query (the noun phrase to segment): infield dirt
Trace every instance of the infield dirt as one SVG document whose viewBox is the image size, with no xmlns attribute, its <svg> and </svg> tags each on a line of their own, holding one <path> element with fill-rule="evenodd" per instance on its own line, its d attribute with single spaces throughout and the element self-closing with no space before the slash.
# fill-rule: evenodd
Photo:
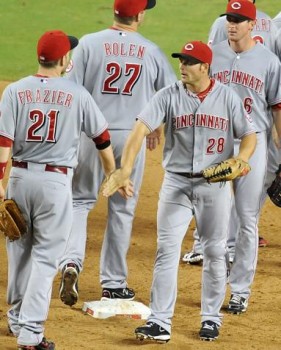
<svg viewBox="0 0 281 350">
<path fill-rule="evenodd" d="M 224 312 L 224 322 L 220 332 L 220 338 L 215 342 L 211 343 L 198 341 L 198 333 L 200 326 L 200 307 L 201 267 L 188 265 L 181 263 L 179 269 L 178 295 L 173 325 L 171 341 L 165 345 L 137 341 L 134 336 L 134 329 L 143 322 L 123 317 L 112 317 L 104 320 L 96 319 L 82 313 L 82 308 L 84 301 L 100 300 L 101 290 L 99 283 L 99 257 L 106 217 L 106 200 L 101 197 L 98 204 L 89 216 L 88 227 L 87 253 L 84 269 L 80 276 L 79 284 L 80 290 L 78 303 L 72 309 L 61 302 L 58 295 L 60 277 L 59 273 L 54 281 L 52 301 L 46 327 L 45 335 L 56 343 L 56 350 L 82 350 L 86 349 L 119 350 L 151 349 L 188 350 L 198 349 L 203 350 L 277 350 L 281 349 L 281 335 L 280 331 L 281 317 L 281 209 L 276 207 L 268 199 L 263 209 L 259 225 L 260 235 L 264 236 L 269 242 L 268 247 L 260 249 L 257 272 L 253 288 L 248 310 L 245 314 L 238 316 L 230 315 Z M 146 169 L 135 220 L 130 250 L 128 255 L 129 277 L 129 286 L 136 290 L 136 300 L 148 305 L 150 288 L 156 247 L 156 215 L 158 196 L 163 174 L 161 163 L 162 156 L 160 147 L 155 151 L 147 153 Z M 7 262 L 4 237 L 0 237 L 0 263 L 1 267 L 0 290 L 0 350 L 16 350 L 16 339 L 8 335 L 6 313 L 8 306 L 6 302 L 7 270 Z M 192 247 L 192 233 L 194 229 L 193 222 L 182 245 L 182 254 Z M 3 81 L 0 85 L 0 93 L 7 83 Z M 225 301 L 224 307 L 229 299 L 229 289 Z"/>
</svg>

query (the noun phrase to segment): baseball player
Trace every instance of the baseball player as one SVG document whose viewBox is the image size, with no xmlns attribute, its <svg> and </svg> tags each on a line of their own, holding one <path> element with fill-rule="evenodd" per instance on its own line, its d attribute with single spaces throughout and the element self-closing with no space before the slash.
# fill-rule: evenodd
<svg viewBox="0 0 281 350">
<path fill-rule="evenodd" d="M 72 69 L 67 78 L 84 85 L 94 98 L 108 122 L 114 149 L 116 164 L 120 164 L 120 160 L 124 143 L 134 123 L 136 116 L 156 91 L 176 80 L 176 76 L 162 51 L 153 43 L 145 38 L 137 32 L 139 26 L 143 21 L 147 9 L 154 8 L 156 0 L 114 0 L 114 22 L 111 28 L 84 36 L 73 53 Z M 135 191 L 134 196 L 127 201 L 118 194 L 109 198 L 108 205 L 108 218 L 101 252 L 100 269 L 100 281 L 103 289 L 102 294 L 102 299 L 123 299 L 132 300 L 135 295 L 134 290 L 127 287 L 126 279 L 128 275 L 126 257 L 130 241 L 133 220 L 143 174 L 145 159 L 145 142 L 135 164 L 132 176 Z M 88 214 L 97 201 L 99 188 L 104 176 L 101 171 L 97 153 L 93 152 L 90 142 L 82 135 L 81 145 L 79 153 L 79 164 L 74 174 L 73 187 L 73 196 L 74 218 L 72 232 L 67 250 L 61 262 L 62 276 L 62 282 L 60 290 L 60 297 L 65 304 L 72 305 L 77 302 L 78 294 L 77 286 L 78 274 L 82 270 L 85 253 Z"/>
<path fill-rule="evenodd" d="M 8 302 L 11 306 L 7 314 L 9 329 L 17 338 L 18 350 L 54 350 L 56 345 L 44 337 L 44 324 L 47 318 L 52 290 L 52 282 L 58 271 L 58 264 L 66 248 L 66 244 L 70 234 L 72 219 L 72 196 L 71 185 L 73 169 L 77 164 L 77 151 L 81 130 L 94 141 L 101 157 L 104 170 L 107 175 L 115 169 L 115 163 L 106 121 L 88 91 L 80 85 L 60 77 L 69 63 L 69 53 L 78 43 L 78 39 L 58 30 L 53 30 L 43 34 L 38 41 L 37 50 L 39 66 L 38 73 L 27 77 L 9 85 L 3 93 L 0 108 L 0 199 L 4 200 L 5 194 L 2 182 L 10 151 L 12 147 L 12 166 L 8 183 L 6 198 L 14 199 L 22 212 L 28 226 L 28 232 L 19 240 L 13 242 L 7 241 L 8 267 Z"/>
<path fill-rule="evenodd" d="M 277 29 L 275 25 L 270 16 L 263 12 L 257 9 L 256 21 L 253 29 L 251 33 L 253 39 L 265 45 L 273 52 L 275 52 L 275 44 Z M 214 45 L 219 43 L 227 39 L 226 15 L 221 17 L 217 18 L 211 27 L 208 40 L 209 45 Z M 255 0 L 249 0 L 250 2 L 255 3 Z"/>
<path fill-rule="evenodd" d="M 273 52 L 276 53 L 276 44 L 277 38 L 276 36 L 277 30 L 270 16 L 261 11 L 257 10 L 257 18 L 252 32 L 252 37 L 256 40 L 262 43 Z M 276 147 L 272 138 L 269 141 L 268 170 L 264 188 L 263 201 L 264 202 L 266 198 L 266 190 L 273 180 L 275 176 L 275 173 L 278 168 L 278 154 L 279 152 Z M 208 39 L 209 45 L 215 45 L 227 39 L 226 16 L 221 16 L 215 20 L 210 30 Z M 183 261 L 193 265 L 198 265 L 202 263 L 203 259 L 202 249 L 197 230 L 194 230 L 194 243 L 191 251 L 184 254 L 182 259 Z M 235 244 L 239 229 L 239 225 L 236 219 L 230 228 L 230 235 L 228 239 L 229 258 L 231 263 L 233 262 L 235 251 Z M 264 247 L 268 244 L 267 240 L 260 236 L 259 237 L 259 247 Z M 232 216 L 237 218 L 237 214 L 234 205 L 233 209 Z M 254 3 L 256 1 L 248 0 Z"/>
<path fill-rule="evenodd" d="M 165 123 L 165 138 L 163 162 L 165 173 L 158 204 L 157 223 L 157 252 L 151 291 L 151 314 L 144 326 L 138 327 L 135 331 L 137 338 L 165 342 L 169 341 L 171 333 L 171 321 L 173 316 L 177 293 L 177 275 L 182 241 L 193 216 L 196 220 L 205 257 L 203 265 L 201 314 L 202 324 L 199 335 L 202 340 L 214 340 L 218 337 L 222 319 L 220 309 L 224 299 L 226 282 L 226 242 L 230 212 L 231 188 L 229 181 L 223 186 L 219 183 L 209 184 L 202 177 L 202 169 L 233 156 L 234 137 L 242 139 L 237 157 L 247 161 L 254 150 L 256 141 L 255 129 L 243 106 L 241 99 L 229 88 L 209 77 L 209 69 L 212 59 L 212 52 L 208 45 L 198 41 L 194 41 L 186 44 L 180 53 L 175 53 L 171 56 L 179 59 L 181 80 L 159 91 L 140 114 L 134 128 L 129 137 L 123 152 L 121 163 L 121 169 L 112 174 L 102 193 L 107 196 L 127 182 L 132 172 L 134 162 L 146 135 Z"/>
<path fill-rule="evenodd" d="M 240 230 L 236 241 L 234 262 L 230 272 L 229 280 L 231 291 L 231 297 L 228 307 L 228 311 L 235 313 L 245 312 L 247 308 L 251 285 L 253 281 L 256 267 L 258 252 L 258 222 L 263 196 L 263 191 L 267 165 L 268 136 L 271 134 L 272 124 L 271 110 L 279 139 L 281 135 L 281 65 L 278 57 L 261 44 L 252 38 L 251 32 L 255 25 L 256 9 L 252 2 L 243 0 L 233 0 L 228 3 L 226 13 L 228 40 L 212 46 L 214 57 L 211 69 L 213 77 L 232 88 L 241 98 L 247 111 L 255 122 L 257 130 L 257 147 L 250 161 L 252 169 L 249 176 L 234 181 L 235 199 L 235 205 L 240 224 Z"/>
</svg>

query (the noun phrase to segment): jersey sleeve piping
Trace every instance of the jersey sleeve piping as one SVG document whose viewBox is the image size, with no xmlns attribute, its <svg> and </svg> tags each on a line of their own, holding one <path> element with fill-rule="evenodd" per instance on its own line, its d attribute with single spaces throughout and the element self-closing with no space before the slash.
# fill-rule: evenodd
<svg viewBox="0 0 281 350">
<path fill-rule="evenodd" d="M 152 132 L 155 130 L 150 126 L 146 120 L 145 120 L 141 118 L 143 117 L 139 116 L 138 115 L 137 120 L 139 120 L 144 124 L 145 124 L 148 129 Z"/>
<path fill-rule="evenodd" d="M 99 130 L 99 131 L 94 134 L 93 134 L 89 137 L 93 139 L 96 138 L 104 132 L 105 132 L 106 129 L 108 129 L 108 123 L 106 123 L 103 127 L 103 128 Z"/>
</svg>

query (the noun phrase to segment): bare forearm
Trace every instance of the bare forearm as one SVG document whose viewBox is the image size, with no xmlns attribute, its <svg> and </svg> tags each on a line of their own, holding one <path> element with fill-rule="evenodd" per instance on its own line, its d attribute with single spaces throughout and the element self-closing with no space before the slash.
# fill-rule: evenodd
<svg viewBox="0 0 281 350">
<path fill-rule="evenodd" d="M 239 151 L 239 155 L 238 153 L 237 158 L 244 160 L 247 163 L 254 152 L 256 145 L 256 133 L 252 133 L 252 134 L 247 135 L 242 138 L 241 141 Z"/>
<path fill-rule="evenodd" d="M 134 164 L 136 158 L 141 148 L 144 139 L 150 132 L 146 125 L 139 121 L 137 121 L 126 142 L 124 147 L 122 156 L 121 161 L 121 167 L 123 174 L 129 177 L 130 177 Z"/>
<path fill-rule="evenodd" d="M 273 109 L 272 112 L 273 113 L 274 123 L 279 140 L 281 139 L 281 110 L 279 109 Z"/>
<path fill-rule="evenodd" d="M 99 156 L 101 160 L 104 172 L 107 177 L 111 172 L 113 172 L 115 169 L 115 161 L 113 153 L 112 147 L 111 145 L 105 149 L 99 151 Z"/>
</svg>

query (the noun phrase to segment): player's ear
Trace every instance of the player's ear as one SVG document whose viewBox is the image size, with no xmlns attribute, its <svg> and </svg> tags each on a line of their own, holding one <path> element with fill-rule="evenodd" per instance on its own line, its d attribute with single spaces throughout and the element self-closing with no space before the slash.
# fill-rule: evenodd
<svg viewBox="0 0 281 350">
<path fill-rule="evenodd" d="M 251 25 L 251 30 L 253 30 L 256 23 L 256 20 L 252 20 L 250 21 L 249 21 Z"/>
<path fill-rule="evenodd" d="M 145 13 L 145 10 L 144 10 L 140 12 L 139 13 L 136 17 L 137 17 L 137 22 L 141 22 L 140 23 L 143 21 Z"/>
</svg>

